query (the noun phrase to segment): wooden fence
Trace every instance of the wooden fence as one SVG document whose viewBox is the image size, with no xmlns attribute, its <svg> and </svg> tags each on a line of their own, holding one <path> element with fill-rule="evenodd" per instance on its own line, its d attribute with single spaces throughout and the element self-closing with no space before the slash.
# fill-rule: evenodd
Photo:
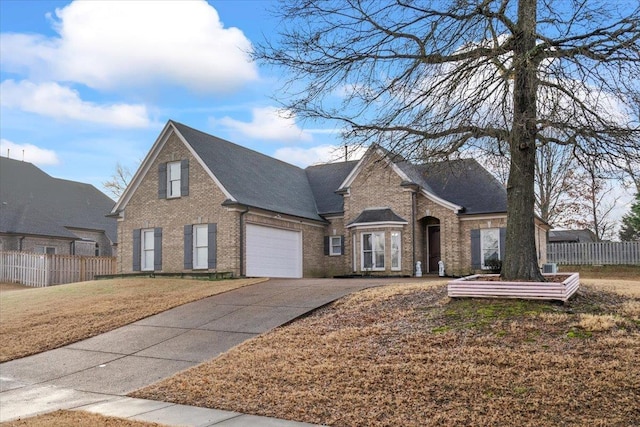
<svg viewBox="0 0 640 427">
<path fill-rule="evenodd" d="M 551 263 L 575 265 L 617 265 L 621 264 L 634 265 L 640 265 L 640 242 L 590 242 L 588 243 L 552 243 L 547 245 L 547 262 Z"/>
<path fill-rule="evenodd" d="M 20 283 L 28 286 L 39 287 L 92 280 L 98 275 L 116 274 L 116 257 L 99 257 L 39 254 L 22 252 L 0 251 L 0 282 Z"/>
</svg>

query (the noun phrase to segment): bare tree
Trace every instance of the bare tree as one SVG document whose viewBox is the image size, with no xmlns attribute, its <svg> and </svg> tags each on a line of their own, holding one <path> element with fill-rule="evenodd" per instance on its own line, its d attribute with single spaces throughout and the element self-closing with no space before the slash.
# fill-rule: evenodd
<svg viewBox="0 0 640 427">
<path fill-rule="evenodd" d="M 638 108 L 640 67 L 640 8 L 637 1 L 613 2 L 601 0 L 437 0 L 421 2 L 407 0 L 388 2 L 353 0 L 291 0 L 282 2 L 275 13 L 282 18 L 279 41 L 258 46 L 253 56 L 268 64 L 284 67 L 290 73 L 278 97 L 283 105 L 299 117 L 311 120 L 336 120 L 345 126 L 344 138 L 363 144 L 376 142 L 409 158 L 414 154 L 445 158 L 462 150 L 507 144 L 510 157 L 510 171 L 507 185 L 508 215 L 506 250 L 502 273 L 505 279 L 541 280 L 534 241 L 535 169 L 537 146 L 549 144 L 571 145 L 576 156 L 597 158 L 598 164 L 614 165 L 640 157 Z"/>
<path fill-rule="evenodd" d="M 131 179 L 132 175 L 131 171 L 127 167 L 122 165 L 118 162 L 116 165 L 116 169 L 109 180 L 103 182 L 102 184 L 104 188 L 108 191 L 114 196 L 116 200 L 119 199 L 122 194 L 128 185 Z"/>
</svg>

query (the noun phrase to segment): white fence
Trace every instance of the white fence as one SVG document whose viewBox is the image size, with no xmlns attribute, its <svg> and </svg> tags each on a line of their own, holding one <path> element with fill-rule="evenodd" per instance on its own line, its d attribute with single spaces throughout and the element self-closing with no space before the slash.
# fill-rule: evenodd
<svg viewBox="0 0 640 427">
<path fill-rule="evenodd" d="M 95 257 L 60 255 L 50 255 L 22 252 L 0 251 L 0 282 L 20 283 L 28 286 L 39 287 L 91 280 L 97 275 L 114 274 L 116 270 L 116 257 Z"/>
<path fill-rule="evenodd" d="M 587 243 L 556 243 L 548 244 L 547 249 L 547 262 L 560 264 L 579 265 L 585 264 L 590 265 L 617 265 L 621 264 L 634 265 L 640 265 L 640 242 L 591 242 Z"/>
</svg>

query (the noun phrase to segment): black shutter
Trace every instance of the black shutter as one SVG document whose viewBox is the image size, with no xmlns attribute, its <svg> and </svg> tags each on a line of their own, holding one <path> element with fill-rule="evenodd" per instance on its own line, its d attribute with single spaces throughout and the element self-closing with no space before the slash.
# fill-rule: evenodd
<svg viewBox="0 0 640 427">
<path fill-rule="evenodd" d="M 154 231 L 154 271 L 162 271 L 162 228 L 155 228 Z"/>
<path fill-rule="evenodd" d="M 506 244 L 506 228 L 500 228 L 499 231 L 499 246 L 500 244 L 499 250 L 500 256 L 500 260 L 504 260 L 506 251 L 505 252 Z"/>
<path fill-rule="evenodd" d="M 185 159 L 181 161 L 181 173 L 180 177 L 181 181 L 181 196 L 189 196 L 189 160 Z"/>
<path fill-rule="evenodd" d="M 158 198 L 163 199 L 167 198 L 167 163 L 161 163 L 158 167 Z"/>
<path fill-rule="evenodd" d="M 477 270 L 482 269 L 481 254 L 480 229 L 472 229 L 471 232 L 471 264 L 472 269 Z"/>
<path fill-rule="evenodd" d="M 133 232 L 133 271 L 141 271 L 141 229 L 134 229 Z"/>
<path fill-rule="evenodd" d="M 213 223 L 208 225 L 208 269 L 217 269 L 217 224 Z"/>
<path fill-rule="evenodd" d="M 193 225 L 185 225 L 184 228 L 184 269 L 193 269 Z"/>
<path fill-rule="evenodd" d="M 344 255 L 345 251 L 345 236 L 343 235 L 341 235 L 341 250 L 340 254 L 343 255 Z"/>
<path fill-rule="evenodd" d="M 329 236 L 325 236 L 324 239 L 324 255 L 326 256 L 330 254 L 330 238 Z"/>
</svg>

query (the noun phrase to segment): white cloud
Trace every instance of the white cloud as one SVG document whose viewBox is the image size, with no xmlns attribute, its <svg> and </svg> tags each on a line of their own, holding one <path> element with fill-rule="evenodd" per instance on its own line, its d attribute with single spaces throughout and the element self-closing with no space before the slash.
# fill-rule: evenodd
<svg viewBox="0 0 640 427">
<path fill-rule="evenodd" d="M 90 122 L 106 124 L 119 127 L 147 127 L 150 123 L 145 105 L 127 104 L 120 104 L 100 105 L 82 100 L 78 92 L 68 87 L 52 82 L 37 84 L 27 81 L 16 82 L 12 80 L 5 80 L 0 85 L 0 91 L 2 95 L 0 102 L 3 107 L 20 109 L 20 110 L 60 119 L 82 120 Z"/>
<path fill-rule="evenodd" d="M 274 153 L 274 157 L 288 163 L 296 165 L 300 167 L 304 167 L 315 164 L 344 161 L 344 146 L 326 145 L 322 145 L 308 148 L 296 147 L 284 147 L 279 149 Z M 360 159 L 366 150 L 366 147 L 348 147 L 349 155 L 348 160 L 356 160 Z"/>
<path fill-rule="evenodd" d="M 212 119 L 213 124 L 219 124 L 246 137 L 264 140 L 272 140 L 282 142 L 308 142 L 312 141 L 312 135 L 298 127 L 295 122 L 295 118 L 291 114 L 286 111 L 280 110 L 274 107 L 266 107 L 252 109 L 252 118 L 251 122 L 245 122 L 234 119 L 227 116 L 220 119 Z"/>
<path fill-rule="evenodd" d="M 18 144 L 5 139 L 0 139 L 0 153 L 3 157 L 7 157 L 18 160 L 22 160 L 33 163 L 37 165 L 55 165 L 59 163 L 59 160 L 56 153 L 52 150 L 40 148 L 31 144 Z"/>
<path fill-rule="evenodd" d="M 75 1 L 61 9 L 56 9 L 52 24 L 60 37 L 47 38 L 41 35 L 17 34 L 7 33 L 0 36 L 1 53 L 4 69 L 15 72 L 26 72 L 31 79 L 77 82 L 100 90 L 171 82 L 197 91 L 227 93 L 258 77 L 256 65 L 250 60 L 251 43 L 238 28 L 223 28 L 216 10 L 203 0 L 196 1 Z"/>
</svg>

